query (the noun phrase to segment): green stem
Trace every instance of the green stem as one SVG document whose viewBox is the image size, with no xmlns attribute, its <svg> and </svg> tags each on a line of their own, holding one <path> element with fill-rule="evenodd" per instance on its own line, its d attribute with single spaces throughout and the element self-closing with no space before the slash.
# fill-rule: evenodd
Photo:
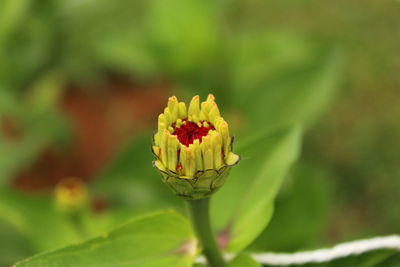
<svg viewBox="0 0 400 267">
<path fill-rule="evenodd" d="M 206 199 L 187 201 L 187 205 L 189 212 L 191 221 L 198 238 L 201 243 L 203 248 L 203 252 L 206 257 L 208 262 L 211 267 L 222 267 L 226 265 L 225 261 L 217 243 L 211 227 L 209 216 L 209 198 Z"/>
<path fill-rule="evenodd" d="M 73 213 L 68 216 L 80 239 L 84 239 L 88 237 L 87 229 L 86 229 L 82 212 L 76 212 L 78 213 Z"/>
</svg>

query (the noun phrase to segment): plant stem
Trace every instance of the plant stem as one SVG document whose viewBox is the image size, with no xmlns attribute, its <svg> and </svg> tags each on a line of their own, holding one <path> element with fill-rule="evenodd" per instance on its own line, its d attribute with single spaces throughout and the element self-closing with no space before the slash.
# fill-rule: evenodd
<svg viewBox="0 0 400 267">
<path fill-rule="evenodd" d="M 198 238 L 202 245 L 204 254 L 206 257 L 208 262 L 211 267 L 221 267 L 226 266 L 226 264 L 219 247 L 217 243 L 211 227 L 209 216 L 209 198 L 198 200 L 191 200 L 187 201 L 187 205 L 189 212 L 191 221 Z"/>
<path fill-rule="evenodd" d="M 81 212 L 79 212 L 71 214 L 68 216 L 80 239 L 83 239 L 88 237 L 87 229 L 86 228 L 84 222 L 83 215 Z"/>
</svg>

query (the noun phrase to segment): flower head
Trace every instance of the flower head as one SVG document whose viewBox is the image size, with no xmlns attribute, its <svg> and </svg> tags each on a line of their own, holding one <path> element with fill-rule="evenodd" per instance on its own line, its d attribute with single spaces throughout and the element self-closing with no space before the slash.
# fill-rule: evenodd
<svg viewBox="0 0 400 267">
<path fill-rule="evenodd" d="M 154 162 L 154 166 L 162 173 L 164 182 L 168 185 L 179 195 L 189 199 L 199 199 L 207 197 L 223 185 L 229 172 L 230 167 L 239 162 L 239 156 L 232 152 L 232 143 L 233 139 L 229 134 L 229 128 L 227 123 L 221 116 L 217 105 L 214 96 L 210 94 L 205 101 L 200 104 L 199 96 L 194 96 L 191 101 L 187 109 L 185 102 L 179 102 L 175 96 L 169 98 L 168 104 L 163 113 L 158 116 L 158 130 L 154 137 L 154 143 L 152 149 L 157 159 Z"/>
<path fill-rule="evenodd" d="M 72 213 L 77 212 L 84 208 L 88 204 L 89 196 L 87 188 L 85 184 L 79 179 L 75 177 L 70 177 L 62 179 L 56 186 L 55 191 L 55 200 L 57 208 L 62 212 L 68 213 Z"/>
</svg>

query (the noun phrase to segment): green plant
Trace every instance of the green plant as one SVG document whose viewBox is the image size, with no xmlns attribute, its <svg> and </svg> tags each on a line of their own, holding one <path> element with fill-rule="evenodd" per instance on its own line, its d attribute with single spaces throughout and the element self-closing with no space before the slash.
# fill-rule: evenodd
<svg viewBox="0 0 400 267">
<path fill-rule="evenodd" d="M 217 239 L 232 266 L 278 265 L 274 258 L 289 257 L 287 264 L 315 265 L 310 257 L 301 263 L 292 260 L 294 255 L 271 254 L 269 258 L 263 252 L 278 248 L 294 250 L 317 247 L 314 243 L 304 243 L 317 227 L 307 225 L 309 220 L 296 221 L 298 212 L 304 217 L 316 217 L 311 205 L 317 210 L 323 209 L 320 194 L 318 179 L 309 180 L 309 176 L 319 176 L 318 167 L 304 168 L 304 162 L 291 169 L 299 156 L 302 134 L 321 117 L 335 95 L 342 67 L 342 54 L 334 46 L 286 29 L 256 28 L 243 26 L 233 14 L 244 4 L 239 1 L 179 1 L 175 0 L 129 1 L 86 1 L 78 4 L 73 1 L 57 1 L 5 0 L 0 3 L 0 116 L 16 118 L 25 134 L 18 142 L 11 142 L 0 131 L 0 236 L 0 264 L 6 266 L 24 258 L 16 266 L 77 266 L 100 265 L 141 266 L 188 266 L 205 263 L 199 250 L 200 246 L 184 210 L 181 200 L 172 196 L 151 167 L 152 155 L 148 152 L 150 132 L 131 139 L 114 159 L 87 188 L 92 195 L 106 195 L 111 207 L 104 213 L 93 213 L 87 206 L 79 215 L 79 226 L 54 206 L 52 194 L 33 196 L 19 192 L 10 186 L 12 177 L 37 159 L 40 152 L 50 144 L 62 147 L 71 142 L 68 121 L 61 113 L 57 103 L 67 83 L 99 82 L 106 71 L 136 77 L 142 83 L 165 78 L 176 94 L 186 99 L 197 92 L 204 98 L 211 88 L 219 100 L 220 107 L 236 137 L 235 151 L 243 160 L 232 171 L 224 186 L 207 201 L 199 202 L 192 214 L 196 222 L 207 225 L 209 211 L 213 233 L 206 229 L 209 239 Z M 395 245 L 390 247 L 379 244 L 372 250 L 360 250 L 360 255 L 341 254 L 339 259 L 327 257 L 321 265 L 352 266 L 390 265 L 399 262 L 395 237 L 389 240 Z M 275 213 L 287 224 L 277 226 L 273 223 L 267 228 L 274 213 L 276 197 L 283 186 L 279 200 L 291 201 Z"/>
<path fill-rule="evenodd" d="M 395 262 L 398 255 L 396 251 L 400 243 L 400 237 L 396 236 L 342 245 L 329 251 L 304 253 L 298 260 L 295 255 L 265 254 L 250 254 L 244 249 L 252 243 L 267 225 L 272 215 L 274 199 L 288 169 L 298 155 L 301 133 L 299 127 L 292 127 L 263 137 L 253 138 L 246 144 L 237 149 L 244 159 L 242 164 L 235 168 L 220 192 L 211 197 L 212 202 L 211 210 L 209 205 L 210 193 L 214 193 L 213 188 L 202 188 L 203 181 L 217 181 L 219 177 L 218 173 L 211 175 L 202 175 L 203 167 L 207 169 L 207 148 L 218 151 L 214 155 L 223 157 L 223 162 L 215 158 L 209 168 L 214 168 L 216 163 L 229 165 L 231 149 L 224 146 L 225 141 L 230 147 L 229 134 L 222 143 L 214 142 L 207 143 L 209 138 L 223 129 L 212 115 L 204 114 L 204 120 L 197 121 L 197 126 L 187 129 L 197 118 L 193 115 L 190 119 L 187 117 L 201 112 L 195 109 L 195 104 L 191 105 L 188 113 L 182 112 L 181 116 L 186 123 L 175 124 L 181 115 L 170 113 L 178 103 L 176 98 L 171 98 L 168 107 L 159 120 L 159 130 L 156 134 L 153 149 L 157 162 L 157 166 L 167 183 L 177 195 L 187 200 L 192 226 L 187 218 L 173 211 L 158 212 L 136 218 L 106 234 L 90 239 L 79 244 L 40 254 L 19 262 L 15 266 L 69 266 L 92 265 L 155 266 L 191 266 L 195 261 L 199 253 L 203 252 L 207 259 L 209 266 L 258 266 L 262 263 L 269 265 L 311 264 L 321 262 L 343 266 L 369 266 L 382 262 Z M 167 136 L 172 133 L 178 135 L 180 149 L 170 141 L 172 137 Z M 198 155 L 191 144 L 196 145 L 196 140 L 204 139 Z M 223 256 L 221 250 L 239 254 L 234 259 Z M 203 132 L 192 136 L 195 127 L 199 132 L 204 125 L 210 126 Z M 17 221 L 12 223 L 24 222 L 17 219 L 24 213 L 16 214 L 10 218 Z M 209 215 L 211 211 L 213 221 L 213 226 L 219 231 L 213 232 Z M 83 224 L 84 229 L 93 230 L 93 224 Z M 13 197 L 9 194 L 3 201 L 8 203 Z M 174 160 L 177 154 L 189 153 Z M 182 126 L 184 133 L 175 133 Z M 7 204 L 3 203 L 0 208 L 7 209 Z M 255 179 L 242 179 L 250 175 Z M 163 134 L 167 139 L 163 139 L 157 133 Z M 213 114 L 206 106 L 203 109 Z M 168 176 L 177 176 L 171 181 Z M 191 179 L 198 179 L 192 184 Z M 215 130 L 210 130 L 215 125 Z"/>
</svg>

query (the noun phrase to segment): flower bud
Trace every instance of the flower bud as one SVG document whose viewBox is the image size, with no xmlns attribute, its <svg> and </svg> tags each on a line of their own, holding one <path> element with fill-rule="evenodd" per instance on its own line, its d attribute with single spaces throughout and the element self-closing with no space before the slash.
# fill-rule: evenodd
<svg viewBox="0 0 400 267">
<path fill-rule="evenodd" d="M 69 214 L 78 212 L 84 209 L 88 204 L 89 200 L 88 191 L 86 185 L 79 179 L 75 177 L 70 177 L 62 180 L 56 185 L 55 192 L 55 204 L 59 211 Z"/>
<path fill-rule="evenodd" d="M 194 96 L 187 109 L 185 102 L 179 102 L 175 96 L 169 98 L 168 104 L 163 113 L 158 116 L 158 130 L 154 137 L 152 150 L 157 159 L 152 163 L 162 174 L 163 180 L 176 194 L 189 200 L 195 200 L 209 197 L 212 193 L 219 189 L 225 182 L 231 167 L 239 162 L 240 157 L 232 152 L 232 143 L 233 139 L 229 134 L 229 128 L 227 123 L 221 116 L 217 105 L 214 96 L 210 94 L 206 100 L 200 104 L 199 96 Z"/>
</svg>

